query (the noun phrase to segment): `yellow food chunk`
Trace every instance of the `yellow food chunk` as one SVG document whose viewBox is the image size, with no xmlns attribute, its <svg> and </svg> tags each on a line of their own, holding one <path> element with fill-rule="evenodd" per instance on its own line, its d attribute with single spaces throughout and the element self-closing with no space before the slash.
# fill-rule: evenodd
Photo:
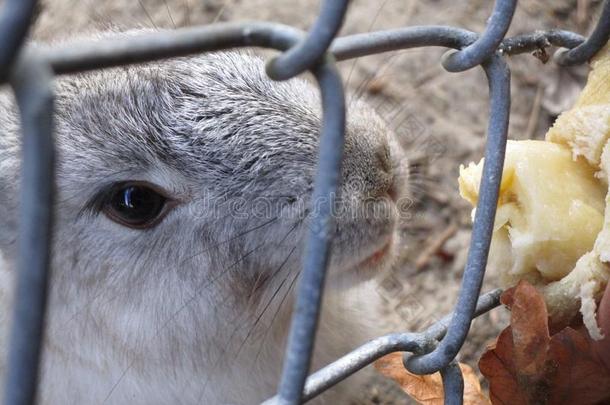
<svg viewBox="0 0 610 405">
<path fill-rule="evenodd" d="M 571 271 L 578 259 L 592 248 L 596 237 L 602 228 L 603 220 L 605 187 L 594 176 L 594 170 L 583 160 L 573 160 L 570 149 L 565 146 L 543 141 L 508 141 L 507 150 L 494 229 L 494 239 L 490 256 L 490 265 L 502 268 L 503 279 L 507 284 L 525 277 L 535 282 L 538 278 L 547 281 L 559 280 Z M 461 195 L 475 206 L 477 201 L 483 161 L 460 168 L 459 186 Z"/>
<path fill-rule="evenodd" d="M 544 295 L 552 322 L 557 325 L 566 325 L 580 308 L 583 320 L 594 340 L 601 338 L 601 333 L 595 322 L 595 308 L 610 278 L 610 195 L 606 195 L 610 177 L 610 64 L 610 43 L 591 62 L 592 69 L 586 85 L 573 108 L 561 114 L 546 135 L 546 141 L 521 141 L 508 143 L 488 267 L 500 273 L 505 286 L 514 285 L 518 279 L 526 279 L 539 287 Z M 471 164 L 467 168 L 460 167 L 460 194 L 475 206 L 483 163 Z"/>
<path fill-rule="evenodd" d="M 573 108 L 561 114 L 546 135 L 546 140 L 567 145 L 571 148 L 574 156 L 584 156 L 593 166 L 599 166 L 603 149 L 610 135 L 610 47 L 608 44 L 592 61 L 591 65 L 592 69 L 585 87 L 579 96 Z"/>
</svg>

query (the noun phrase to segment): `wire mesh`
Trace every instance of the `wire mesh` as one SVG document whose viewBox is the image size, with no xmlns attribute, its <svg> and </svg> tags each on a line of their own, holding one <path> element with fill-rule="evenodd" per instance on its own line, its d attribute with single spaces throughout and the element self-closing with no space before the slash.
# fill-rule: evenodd
<svg viewBox="0 0 610 405">
<path fill-rule="evenodd" d="M 556 53 L 556 60 L 561 66 L 585 63 L 607 43 L 610 32 L 610 1 L 606 0 L 596 26 L 588 39 L 569 31 L 551 30 L 505 38 L 517 4 L 516 0 L 497 0 L 486 28 L 481 35 L 459 28 L 444 26 L 416 26 L 336 38 L 349 6 L 349 0 L 323 0 L 319 17 L 308 34 L 284 25 L 263 22 L 247 23 L 220 23 L 165 32 L 144 33 L 132 37 L 32 49 L 23 45 L 36 4 L 35 0 L 7 0 L 0 12 L 0 84 L 8 82 L 16 96 L 21 116 L 23 151 L 21 204 L 20 209 L 18 278 L 4 404 L 9 405 L 33 404 L 35 400 L 49 270 L 49 250 L 52 231 L 53 176 L 52 95 L 52 76 L 238 47 L 262 47 L 284 51 L 267 65 L 268 76 L 276 80 L 287 80 L 307 70 L 316 78 L 321 92 L 323 118 L 314 199 L 327 202 L 316 211 L 308 239 L 278 394 L 265 403 L 296 404 L 309 400 L 385 354 L 396 351 L 405 352 L 404 365 L 410 372 L 424 374 L 440 371 L 445 387 L 445 403 L 462 404 L 463 380 L 454 358 L 462 346 L 474 318 L 498 305 L 500 290 L 479 297 L 491 239 L 506 144 L 510 104 L 510 72 L 505 61 L 506 56 L 539 50 L 552 46 L 566 47 Z M 342 82 L 335 66 L 335 61 L 395 50 L 438 45 L 455 50 L 443 55 L 442 64 L 450 72 L 463 71 L 481 65 L 488 79 L 490 104 L 484 167 L 469 253 L 459 296 L 453 313 L 420 333 L 399 333 L 378 337 L 308 377 L 331 243 L 332 203 L 339 182 L 345 125 L 345 102 Z"/>
</svg>

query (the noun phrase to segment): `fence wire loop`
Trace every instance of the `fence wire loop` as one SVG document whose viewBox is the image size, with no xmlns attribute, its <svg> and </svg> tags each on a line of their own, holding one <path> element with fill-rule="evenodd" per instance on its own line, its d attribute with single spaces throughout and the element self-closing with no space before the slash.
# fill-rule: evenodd
<svg viewBox="0 0 610 405">
<path fill-rule="evenodd" d="M 285 80 L 293 77 L 313 67 L 322 57 L 326 52 L 342 25 L 349 4 L 349 0 L 324 0 L 321 6 L 321 13 L 306 38 L 292 48 L 286 51 L 282 54 L 270 60 L 267 65 L 266 71 L 268 76 L 275 80 Z"/>
<path fill-rule="evenodd" d="M 566 49 L 558 50 L 554 57 L 559 65 L 567 66 L 585 63 L 591 59 L 600 49 L 606 45 L 610 36 L 610 1 L 606 0 L 596 26 L 589 37 L 581 44 L 572 49 Z"/>
<path fill-rule="evenodd" d="M 476 308 L 477 297 L 480 291 L 485 271 L 494 222 L 506 146 L 510 105 L 510 74 L 506 63 L 499 55 L 495 55 L 482 65 L 488 79 L 490 103 L 485 156 L 478 200 L 467 261 L 454 314 L 446 335 L 434 351 L 422 356 L 415 356 L 409 359 L 406 365 L 409 371 L 418 374 L 429 374 L 440 370 L 448 365 L 457 354 L 466 339 Z"/>
<path fill-rule="evenodd" d="M 23 150 L 17 294 L 11 336 L 5 405 L 30 405 L 35 399 L 50 262 L 53 191 L 52 76 L 240 47 L 272 48 L 284 52 L 267 64 L 267 73 L 273 80 L 286 80 L 309 69 L 319 85 L 322 104 L 322 120 L 318 162 L 311 201 L 324 201 L 314 212 L 306 242 L 302 274 L 299 282 L 278 394 L 264 403 L 295 405 L 313 398 L 384 355 L 395 351 L 409 352 L 402 357 L 406 368 L 413 373 L 426 374 L 440 371 L 444 385 L 446 404 L 462 404 L 463 378 L 455 357 L 464 343 L 473 319 L 499 305 L 499 289 L 479 297 L 487 262 L 506 147 L 510 105 L 510 73 L 504 57 L 529 52 L 544 51 L 551 46 L 570 48 L 556 53 L 557 63 L 567 65 L 586 62 L 605 45 L 610 34 L 610 0 L 605 0 L 598 23 L 588 38 L 563 30 L 542 31 L 505 38 L 515 12 L 516 0 L 497 0 L 482 36 L 467 30 L 445 26 L 415 26 L 335 38 L 344 20 L 350 0 L 324 0 L 318 18 L 308 34 L 285 25 L 261 22 L 243 23 L 222 23 L 73 44 L 32 48 L 21 45 L 30 25 L 36 0 L 6 0 L 0 18 L 0 83 L 9 79 L 20 109 Z M 340 179 L 345 127 L 345 99 L 343 85 L 334 62 L 378 53 L 425 46 L 438 46 L 456 50 L 445 54 L 440 61 L 447 71 L 458 72 L 480 65 L 488 78 L 490 106 L 482 180 L 467 261 L 454 311 L 422 332 L 396 333 L 373 339 L 308 377 L 330 251 L 333 225 L 332 207 Z"/>
<path fill-rule="evenodd" d="M 474 42 L 463 49 L 456 51 L 450 51 L 444 54 L 441 60 L 443 67 L 450 72 L 459 72 L 467 70 L 480 64 L 491 56 L 497 49 L 509 28 L 516 8 L 517 0 L 496 0 L 492 14 L 482 35 Z"/>
<path fill-rule="evenodd" d="M 304 390 L 302 400 L 308 401 L 376 360 L 389 353 L 396 352 L 425 353 L 424 347 L 429 351 L 435 347 L 429 343 L 439 341 L 445 334 L 452 317 L 449 314 L 422 332 L 416 333 L 395 333 L 379 337 L 368 342 L 332 363 L 312 374 L 307 380 Z M 478 301 L 475 316 L 479 316 L 498 306 L 502 291 L 498 289 L 482 295 Z M 273 397 L 264 404 L 276 404 L 277 397 Z"/>
</svg>

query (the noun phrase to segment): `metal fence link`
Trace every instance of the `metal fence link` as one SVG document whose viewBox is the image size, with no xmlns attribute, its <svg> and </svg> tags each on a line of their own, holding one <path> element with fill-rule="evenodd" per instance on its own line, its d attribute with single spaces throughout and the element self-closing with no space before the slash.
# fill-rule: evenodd
<svg viewBox="0 0 610 405">
<path fill-rule="evenodd" d="M 409 371 L 419 374 L 428 374 L 440 370 L 448 365 L 460 349 L 467 335 L 476 307 L 477 297 L 481 288 L 492 234 L 500 183 L 503 167 L 507 136 L 510 105 L 510 75 L 507 64 L 501 57 L 496 55 L 482 65 L 489 81 L 490 107 L 486 149 L 479 195 L 468 256 L 460 291 L 452 320 L 446 335 L 434 351 L 423 356 L 409 358 L 406 364 Z"/>
<path fill-rule="evenodd" d="M 35 400 L 39 362 L 41 348 L 50 264 L 50 249 L 52 230 L 52 210 L 54 187 L 54 148 L 52 130 L 53 113 L 52 72 L 47 63 L 36 55 L 28 53 L 18 61 L 10 81 L 16 96 L 21 118 L 23 163 L 21 168 L 22 183 L 20 195 L 17 283 L 14 305 L 13 325 L 11 330 L 9 359 L 4 402 L 13 405 L 26 405 L 33 404 Z"/>
<path fill-rule="evenodd" d="M 249 23 L 219 23 L 207 26 L 182 28 L 177 30 L 165 32 L 149 32 L 136 35 L 79 43 L 65 44 L 50 48 L 40 48 L 39 52 L 48 60 L 56 74 L 66 74 L 130 64 L 147 62 L 174 57 L 184 56 L 197 53 L 217 51 L 241 47 L 263 47 L 284 51 L 297 43 L 303 37 L 303 32 L 294 28 L 280 24 L 261 22 L 251 22 Z"/>
<path fill-rule="evenodd" d="M 387 354 L 398 351 L 409 352 L 419 352 L 431 342 L 435 342 L 443 338 L 451 319 L 451 315 L 445 317 L 421 333 L 395 333 L 379 337 L 368 342 L 308 377 L 304 390 L 303 397 L 304 402 L 311 399 L 378 359 Z M 478 316 L 491 310 L 499 305 L 499 298 L 502 291 L 498 289 L 485 294 L 479 298 L 475 315 Z M 265 403 L 272 404 L 275 397 Z"/>
<path fill-rule="evenodd" d="M 440 26 L 416 26 L 414 27 L 404 28 L 361 34 L 357 34 L 336 39 L 333 44 L 331 51 L 339 61 L 384 52 L 427 46 L 438 46 L 458 49 L 475 41 L 477 37 L 475 33 L 459 28 Z"/>
<path fill-rule="evenodd" d="M 447 71 L 454 72 L 464 71 L 480 64 L 491 56 L 496 50 L 507 32 L 516 8 L 517 0 L 496 0 L 492 13 L 484 32 L 476 41 L 460 51 L 451 51 L 443 55 L 441 62 L 443 66 Z"/>
<path fill-rule="evenodd" d="M 529 52 L 544 52 L 550 46 L 574 48 L 557 54 L 559 64 L 585 63 L 607 42 L 610 31 L 610 0 L 606 0 L 598 23 L 588 39 L 572 32 L 559 30 L 542 31 L 505 38 L 516 8 L 516 0 L 498 0 L 482 36 L 463 29 L 445 26 L 416 26 L 336 38 L 350 0 L 324 0 L 318 18 L 308 34 L 285 25 L 261 22 L 243 23 L 223 23 L 57 46 L 19 49 L 29 27 L 36 2 L 32 0 L 7 0 L 0 16 L 0 84 L 9 78 L 21 113 L 23 150 L 18 275 L 5 400 L 6 405 L 34 404 L 50 257 L 53 187 L 52 97 L 51 83 L 53 74 L 66 74 L 239 47 L 265 47 L 285 52 L 268 62 L 267 73 L 274 80 L 286 80 L 309 69 L 320 87 L 323 112 L 318 163 L 312 200 L 319 202 L 312 217 L 278 394 L 264 403 L 271 404 L 297 404 L 311 399 L 387 353 L 405 351 L 403 362 L 410 372 L 425 374 L 440 371 L 444 383 L 446 404 L 462 404 L 463 379 L 455 358 L 465 340 L 473 318 L 499 305 L 499 289 L 479 297 L 487 262 L 505 153 L 510 105 L 510 73 L 504 57 Z M 456 49 L 443 56 L 441 63 L 448 71 L 459 72 L 481 64 L 488 78 L 490 103 L 484 166 L 468 258 L 455 311 L 421 333 L 396 333 L 374 339 L 308 377 L 331 243 L 334 198 L 339 183 L 345 126 L 345 101 L 342 81 L 333 62 L 377 53 L 424 46 L 437 46 Z"/>
<path fill-rule="evenodd" d="M 321 7 L 321 12 L 319 17 L 312 28 L 307 37 L 298 44 L 279 56 L 271 59 L 267 65 L 266 71 L 269 77 L 275 80 L 286 80 L 304 72 L 315 65 L 326 52 L 330 44 L 335 37 L 341 27 L 349 4 L 349 0 L 324 0 Z"/>
<path fill-rule="evenodd" d="M 312 200 L 317 203 L 312 215 L 301 276 L 285 355 L 277 405 L 300 404 L 304 385 L 309 371 L 320 310 L 326 270 L 330 253 L 331 237 L 334 227 L 333 211 L 335 198 L 340 179 L 345 127 L 345 100 L 341 79 L 332 61 L 333 57 L 328 57 L 325 62 L 316 67 L 313 72 L 319 83 L 322 96 L 323 116 L 319 156 Z"/>
<path fill-rule="evenodd" d="M 584 63 L 591 59 L 608 41 L 610 34 L 610 0 L 605 0 L 602 11 L 596 26 L 587 40 L 575 48 L 570 50 L 559 50 L 556 56 L 557 63 L 561 65 L 572 65 Z"/>
<path fill-rule="evenodd" d="M 0 84 L 4 83 L 8 78 L 8 72 L 20 48 L 29 29 L 32 18 L 37 4 L 37 0 L 6 0 L 3 6 L 0 10 L 0 38 L 2 38 L 2 43 L 0 46 Z"/>
</svg>

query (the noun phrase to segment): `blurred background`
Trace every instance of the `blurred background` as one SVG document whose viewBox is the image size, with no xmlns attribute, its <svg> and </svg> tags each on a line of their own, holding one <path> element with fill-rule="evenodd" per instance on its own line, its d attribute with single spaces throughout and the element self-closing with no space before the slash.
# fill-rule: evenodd
<svg viewBox="0 0 610 405">
<path fill-rule="evenodd" d="M 413 203 L 404 222 L 405 245 L 400 263 L 382 280 L 378 292 L 384 299 L 388 325 L 397 330 L 420 330 L 451 311 L 458 291 L 470 236 L 471 207 L 458 196 L 457 181 L 459 165 L 480 159 L 483 152 L 488 115 L 487 84 L 481 68 L 457 74 L 445 72 L 439 62 L 444 49 L 426 48 L 375 55 L 339 64 L 350 95 L 367 100 L 388 122 L 400 141 L 409 151 L 412 182 Z M 284 23 L 306 30 L 316 18 L 319 0 L 42 0 L 33 36 L 36 40 L 48 42 L 106 29 L 122 30 L 136 28 L 163 29 L 223 21 L 264 20 Z M 512 75 L 512 101 L 509 137 L 513 139 L 542 138 L 558 114 L 573 103 L 586 77 L 586 67 L 559 70 L 551 61 L 545 64 L 531 54 L 509 58 Z M 341 35 L 423 24 L 446 24 L 481 32 L 493 6 L 493 1 L 473 0 L 352 0 Z M 552 28 L 562 28 L 585 34 L 591 30 L 596 19 L 600 2 L 591 0 L 520 0 L 509 34 L 514 35 Z M 507 316 L 502 308 L 476 320 L 466 345 L 460 355 L 460 360 L 475 366 L 482 351 L 507 324 Z M 391 383 L 380 379 L 364 389 L 363 403 L 387 404 L 406 401 L 399 391 Z M 493 269 L 488 269 L 484 291 L 497 286 Z"/>
</svg>

